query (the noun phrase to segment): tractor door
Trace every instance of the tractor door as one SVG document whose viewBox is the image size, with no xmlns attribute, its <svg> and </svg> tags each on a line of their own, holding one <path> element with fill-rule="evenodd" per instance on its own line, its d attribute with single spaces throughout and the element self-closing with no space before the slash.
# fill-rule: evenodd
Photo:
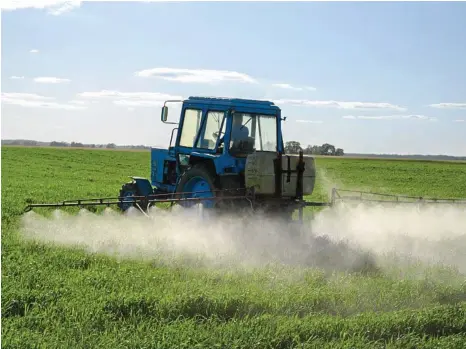
<svg viewBox="0 0 466 349">
<path fill-rule="evenodd" d="M 182 110 L 181 122 L 180 124 L 175 147 L 175 156 L 177 160 L 178 173 L 181 173 L 188 167 L 190 156 L 193 150 L 194 145 L 197 139 L 202 123 L 202 117 L 204 112 L 201 107 L 187 107 Z"/>
<path fill-rule="evenodd" d="M 225 132 L 226 123 L 225 117 L 225 113 L 224 111 L 209 109 L 206 114 L 205 120 L 200 130 L 199 135 L 195 147 L 197 151 L 202 151 L 219 153 L 223 153 L 223 146 L 219 144 L 219 140 Z"/>
<path fill-rule="evenodd" d="M 277 147 L 278 136 L 277 127 L 277 115 L 257 114 L 251 113 L 235 112 L 233 116 L 233 120 L 231 128 L 231 135 L 229 151 L 231 155 L 242 158 L 246 157 L 251 153 L 258 151 L 276 152 L 278 148 Z"/>
</svg>

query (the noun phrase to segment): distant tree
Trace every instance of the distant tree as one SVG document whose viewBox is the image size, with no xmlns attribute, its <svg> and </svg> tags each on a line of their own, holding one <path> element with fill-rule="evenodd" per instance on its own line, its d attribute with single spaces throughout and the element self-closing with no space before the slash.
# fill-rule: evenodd
<svg viewBox="0 0 466 349">
<path fill-rule="evenodd" d="M 69 145 L 68 143 L 64 142 L 52 141 L 50 144 L 50 146 L 55 147 L 68 147 Z"/>
<path fill-rule="evenodd" d="M 285 145 L 285 149 L 286 153 L 297 153 L 302 149 L 300 143 L 301 142 L 293 141 L 287 141 Z"/>
<path fill-rule="evenodd" d="M 308 155 L 312 154 L 312 146 L 310 145 L 308 145 L 303 151 L 304 154 L 308 154 Z"/>
<path fill-rule="evenodd" d="M 320 146 L 316 145 L 307 145 L 305 149 L 302 150 L 304 154 L 320 155 L 329 156 L 343 156 L 345 151 L 341 148 L 336 148 L 333 144 L 325 143 Z M 288 141 L 285 145 L 285 152 L 291 154 L 295 154 L 299 152 L 302 148 L 300 142 L 296 141 Z"/>
<path fill-rule="evenodd" d="M 106 148 L 113 148 L 111 149 L 116 148 L 116 145 L 114 143 L 110 143 L 108 144 L 107 144 Z"/>
<path fill-rule="evenodd" d="M 322 150 L 320 146 L 315 145 L 311 147 L 311 154 L 318 155 L 322 155 Z"/>
<path fill-rule="evenodd" d="M 337 156 L 343 156 L 344 154 L 344 150 L 341 148 L 337 148 L 335 154 Z"/>
<path fill-rule="evenodd" d="M 334 145 L 328 143 L 324 143 L 321 147 L 321 155 L 335 155 L 335 146 L 332 146 Z"/>
</svg>

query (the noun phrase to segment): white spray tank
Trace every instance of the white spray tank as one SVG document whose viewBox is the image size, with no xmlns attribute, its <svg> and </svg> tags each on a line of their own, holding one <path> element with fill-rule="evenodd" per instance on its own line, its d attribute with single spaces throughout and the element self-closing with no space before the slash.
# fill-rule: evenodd
<svg viewBox="0 0 466 349">
<path fill-rule="evenodd" d="M 254 187 L 256 194 L 263 195 L 271 195 L 275 194 L 276 183 L 275 180 L 275 164 L 274 160 L 277 159 L 277 152 L 260 152 L 262 151 L 249 154 L 246 160 L 245 171 L 245 184 L 246 188 Z M 298 175 L 296 171 L 299 163 L 299 155 L 293 154 L 281 155 L 281 163 L 282 172 L 281 181 L 282 197 L 287 197 L 291 198 L 296 196 L 296 192 Z M 302 196 L 312 195 L 315 185 L 316 173 L 315 158 L 308 155 L 303 155 L 304 166 L 303 179 L 303 189 Z"/>
</svg>

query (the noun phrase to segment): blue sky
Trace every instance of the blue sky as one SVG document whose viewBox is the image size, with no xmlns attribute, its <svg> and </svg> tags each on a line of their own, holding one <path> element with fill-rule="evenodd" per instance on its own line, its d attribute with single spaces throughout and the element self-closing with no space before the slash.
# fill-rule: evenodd
<svg viewBox="0 0 466 349">
<path fill-rule="evenodd" d="M 48 141 L 54 140 L 167 146 L 172 126 L 160 123 L 160 104 L 166 99 L 203 95 L 265 99 L 276 101 L 288 118 L 283 127 L 285 140 L 299 140 L 303 145 L 329 142 L 350 152 L 406 153 L 466 155 L 466 7 L 466 3 L 418 3 L 414 2 L 372 3 L 325 3 L 321 2 L 293 3 L 224 3 L 84 2 L 71 6 L 52 0 L 25 1 L 22 5 L 4 0 L 2 14 L 2 138 L 24 138 Z M 177 110 L 171 107 L 170 119 L 177 120 Z"/>
</svg>

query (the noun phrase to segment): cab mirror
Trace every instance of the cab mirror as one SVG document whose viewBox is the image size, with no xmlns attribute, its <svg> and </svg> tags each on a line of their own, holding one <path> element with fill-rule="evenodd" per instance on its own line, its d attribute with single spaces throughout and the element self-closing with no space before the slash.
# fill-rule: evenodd
<svg viewBox="0 0 466 349">
<path fill-rule="evenodd" d="M 162 109 L 161 114 L 161 118 L 162 122 L 163 122 L 167 121 L 168 117 L 168 108 L 167 106 L 163 106 Z"/>
</svg>

